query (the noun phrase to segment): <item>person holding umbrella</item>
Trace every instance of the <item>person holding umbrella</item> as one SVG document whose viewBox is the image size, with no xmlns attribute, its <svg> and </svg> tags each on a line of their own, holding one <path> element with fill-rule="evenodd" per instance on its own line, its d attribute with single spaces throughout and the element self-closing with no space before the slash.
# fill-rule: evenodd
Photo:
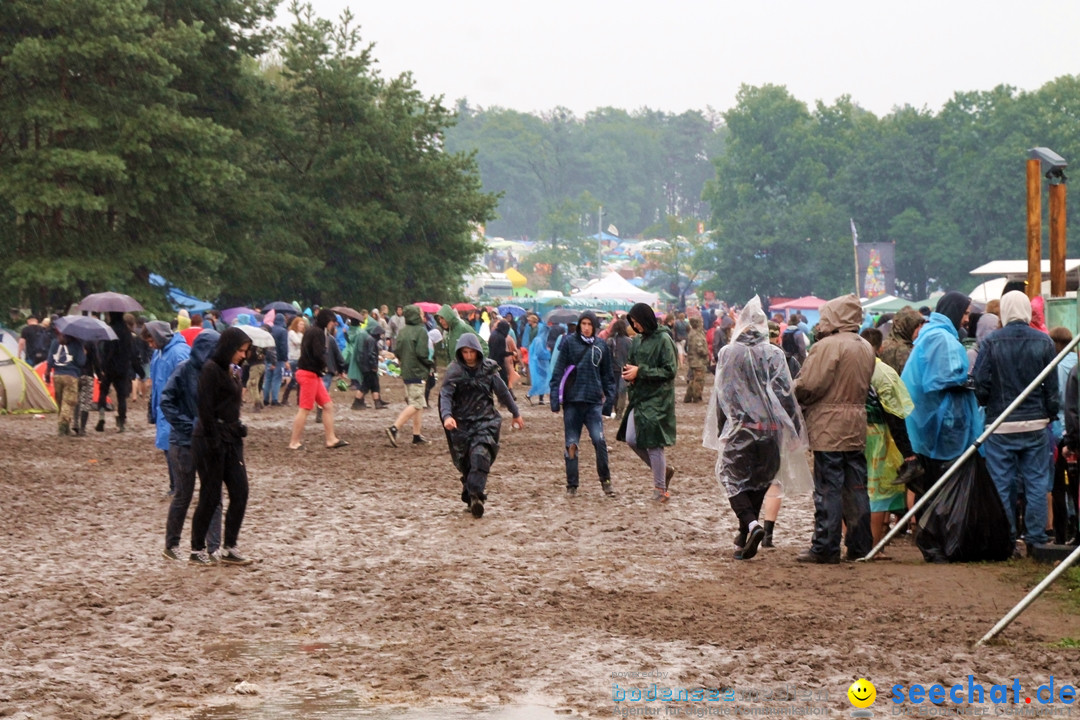
<svg viewBox="0 0 1080 720">
<path fill-rule="evenodd" d="M 109 313 L 109 324 L 118 338 L 102 343 L 101 363 L 102 373 L 99 400 L 99 420 L 95 428 L 96 432 L 103 432 L 105 428 L 105 411 L 110 387 L 115 389 L 117 401 L 116 407 L 117 415 L 116 420 L 117 432 L 125 432 L 127 401 L 132 389 L 131 375 L 132 371 L 141 379 L 145 379 L 145 374 L 134 348 L 132 329 L 134 325 L 134 317 L 127 313 L 113 311 Z"/>
</svg>

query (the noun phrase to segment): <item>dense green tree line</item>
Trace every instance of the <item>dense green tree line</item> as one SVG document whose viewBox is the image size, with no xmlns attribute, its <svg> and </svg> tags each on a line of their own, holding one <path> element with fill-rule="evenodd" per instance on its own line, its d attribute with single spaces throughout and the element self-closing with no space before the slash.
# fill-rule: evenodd
<svg viewBox="0 0 1080 720">
<path fill-rule="evenodd" d="M 131 293 L 161 309 L 165 300 L 147 285 L 148 274 L 158 272 L 190 293 L 228 303 L 299 298 L 314 302 L 366 304 L 450 296 L 482 247 L 473 237 L 473 226 L 491 219 L 498 198 L 482 191 L 474 157 L 445 150 L 444 133 L 454 116 L 439 100 L 421 96 L 409 75 L 385 79 L 374 70 L 374 58 L 347 14 L 336 24 L 315 17 L 308 6 L 293 4 L 291 25 L 280 31 L 270 26 L 278 0 L 6 0 L 0 4 L 0 246 L 6 249 L 0 271 L 0 303 L 59 309 L 89 292 L 111 289 Z"/>
<path fill-rule="evenodd" d="M 667 216 L 706 219 L 709 207 L 702 200 L 703 185 L 715 175 L 710 160 L 722 151 L 724 131 L 716 115 L 690 110 L 678 115 L 645 109 L 633 112 L 605 107 L 578 118 L 562 107 L 539 116 L 502 108 L 474 108 L 459 100 L 456 124 L 446 133 L 447 148 L 460 152 L 476 151 L 485 191 L 502 193 L 497 218 L 487 226 L 488 235 L 549 241 L 565 229 L 566 204 L 581 208 L 578 222 L 583 232 L 596 233 L 598 206 L 604 206 L 603 228 L 613 223 L 624 237 L 633 237 L 665 221 Z"/>
<path fill-rule="evenodd" d="M 703 195 L 710 204 L 713 239 L 709 264 L 718 271 L 710 283 L 726 297 L 741 299 L 756 294 L 798 296 L 812 293 L 826 297 L 854 290 L 854 264 L 849 219 L 855 218 L 861 242 L 895 242 L 898 287 L 911 298 L 923 298 L 936 289 L 970 289 L 980 281 L 968 272 L 989 260 L 1026 258 L 1026 204 L 1025 165 L 1029 148 L 1048 145 L 1066 158 L 1080 159 L 1080 83 L 1076 77 L 1062 77 L 1031 93 L 1002 86 L 986 92 L 957 93 L 937 114 L 904 106 L 881 118 L 860 109 L 844 96 L 830 106 L 819 103 L 811 110 L 780 86 L 742 87 L 736 106 L 723 115 L 729 133 L 724 152 L 715 159 L 716 176 Z M 1073 236 L 1080 224 L 1075 211 L 1067 223 Z"/>
<path fill-rule="evenodd" d="M 458 103 L 458 124 L 446 134 L 449 148 L 476 151 L 486 191 L 502 193 L 498 219 L 487 226 L 490 234 L 550 241 L 596 232 L 595 206 L 605 206 L 604 226 L 615 222 L 625 238 L 641 235 L 671 238 L 670 229 L 707 218 L 710 237 L 697 244 L 681 275 L 698 270 L 704 286 L 738 302 L 752 295 L 833 295 L 854 290 L 854 263 L 849 219 L 855 219 L 862 242 L 895 242 L 897 276 L 901 291 L 916 299 L 942 288 L 969 289 L 979 282 L 968 271 L 990 259 L 1026 258 L 1025 160 L 1028 148 L 1047 145 L 1069 160 L 1080 161 L 1080 77 L 1063 76 L 1030 93 L 1003 86 L 982 92 L 958 92 L 938 113 L 903 106 L 880 118 L 842 97 L 830 106 L 819 102 L 811 109 L 781 86 L 743 87 L 731 109 L 717 117 L 695 112 L 674 115 L 601 109 L 579 119 L 562 109 L 539 116 L 497 108 L 482 110 Z M 590 246 L 571 247 L 557 257 L 579 268 L 590 260 Z M 1080 210 L 1069 216 L 1069 234 L 1076 238 Z M 669 291 L 682 292 L 672 267 Z M 1047 205 L 1044 199 L 1044 234 L 1048 233 Z"/>
</svg>

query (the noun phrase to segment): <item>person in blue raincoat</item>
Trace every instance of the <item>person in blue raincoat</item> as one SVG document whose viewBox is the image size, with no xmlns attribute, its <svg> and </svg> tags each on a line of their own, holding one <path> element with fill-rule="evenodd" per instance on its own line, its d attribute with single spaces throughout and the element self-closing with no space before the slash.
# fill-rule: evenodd
<svg viewBox="0 0 1080 720">
<path fill-rule="evenodd" d="M 925 487 L 930 487 L 945 471 L 982 433 L 984 423 L 969 379 L 967 354 L 959 339 L 959 330 L 967 320 L 971 299 L 959 292 L 949 292 L 940 299 L 928 322 L 922 325 L 901 376 L 914 404 L 914 410 L 905 420 L 912 448 L 920 458 L 925 471 Z"/>
<path fill-rule="evenodd" d="M 162 321 L 149 321 L 144 327 L 144 338 L 154 350 L 150 365 L 151 392 L 147 410 L 148 423 L 155 426 L 155 447 L 163 452 L 166 458 L 169 475 L 169 494 L 175 494 L 177 480 L 177 471 L 169 460 L 169 438 L 172 429 L 161 408 L 161 396 L 171 375 L 178 365 L 189 358 L 190 349 L 184 337 L 178 333 L 173 333 L 169 323 Z"/>
<path fill-rule="evenodd" d="M 543 404 L 550 382 L 550 363 L 552 355 L 551 351 L 547 346 L 548 336 L 551 329 L 546 325 L 539 325 L 535 336 L 529 346 L 529 371 L 530 387 L 526 395 L 531 405 L 532 397 L 539 397 L 539 403 Z"/>
</svg>

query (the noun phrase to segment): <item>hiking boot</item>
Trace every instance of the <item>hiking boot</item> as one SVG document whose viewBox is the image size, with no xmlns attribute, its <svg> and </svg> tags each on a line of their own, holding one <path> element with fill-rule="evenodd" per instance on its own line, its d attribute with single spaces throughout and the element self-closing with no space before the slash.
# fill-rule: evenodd
<svg viewBox="0 0 1080 720">
<path fill-rule="evenodd" d="M 601 481 L 601 487 L 605 495 L 609 497 L 615 497 L 616 493 L 610 481 Z"/>
<path fill-rule="evenodd" d="M 381 409 L 389 407 L 391 403 L 384 401 L 380 398 L 381 399 L 376 400 L 374 405 L 375 409 Z"/>
<path fill-rule="evenodd" d="M 669 465 L 666 467 L 665 478 L 665 490 L 670 490 L 670 484 L 673 477 L 676 472 L 676 469 Z"/>
<path fill-rule="evenodd" d="M 756 555 L 759 546 L 765 535 L 764 527 L 758 525 L 749 531 L 747 538 L 746 544 L 742 550 L 739 559 L 748 560 L 752 558 Z"/>
<path fill-rule="evenodd" d="M 413 435 L 412 444 L 415 445 L 424 445 L 431 444 L 431 441 L 422 435 Z"/>
<path fill-rule="evenodd" d="M 796 557 L 796 562 L 818 564 L 840 564 L 840 559 L 839 554 L 828 556 L 821 556 L 811 550 L 806 550 Z"/>
<path fill-rule="evenodd" d="M 366 409 L 367 405 L 365 401 L 358 399 L 354 399 L 354 400 L 351 406 L 351 410 L 357 410 Z"/>
<path fill-rule="evenodd" d="M 105 428 L 105 423 L 104 419 L 100 419 L 95 426 L 95 432 L 104 432 Z"/>
<path fill-rule="evenodd" d="M 669 493 L 665 490 L 661 490 L 658 488 L 654 488 L 652 500 L 660 504 L 666 503 L 670 498 Z"/>
<path fill-rule="evenodd" d="M 398 447 L 398 430 L 395 425 L 391 425 L 386 429 L 386 433 L 390 442 L 393 447 Z"/>
<path fill-rule="evenodd" d="M 470 511 L 474 518 L 481 518 L 484 513 L 484 500 L 479 496 L 473 494 L 470 498 Z"/>
<path fill-rule="evenodd" d="M 243 566 L 253 564 L 253 560 L 239 553 L 236 547 L 222 547 L 217 557 L 221 563 L 225 564 Z"/>
<path fill-rule="evenodd" d="M 577 492 L 577 486 L 567 486 L 566 490 L 566 494 L 568 497 L 572 497 L 576 496 Z"/>
<path fill-rule="evenodd" d="M 189 564 L 191 564 L 206 567 L 212 566 L 214 563 L 209 553 L 205 550 L 191 552 L 189 556 Z"/>
<path fill-rule="evenodd" d="M 181 557 L 178 545 L 173 547 L 165 548 L 162 553 L 164 557 L 170 560 L 177 561 L 181 560 Z"/>
</svg>

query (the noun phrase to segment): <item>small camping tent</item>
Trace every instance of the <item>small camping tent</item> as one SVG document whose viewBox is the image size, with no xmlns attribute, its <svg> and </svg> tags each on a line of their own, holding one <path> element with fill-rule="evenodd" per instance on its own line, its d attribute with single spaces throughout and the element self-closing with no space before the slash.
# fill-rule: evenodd
<svg viewBox="0 0 1080 720">
<path fill-rule="evenodd" d="M 0 345 L 0 413 L 52 413 L 59 410 L 41 379 L 28 364 L 21 360 L 5 346 Z"/>
</svg>

